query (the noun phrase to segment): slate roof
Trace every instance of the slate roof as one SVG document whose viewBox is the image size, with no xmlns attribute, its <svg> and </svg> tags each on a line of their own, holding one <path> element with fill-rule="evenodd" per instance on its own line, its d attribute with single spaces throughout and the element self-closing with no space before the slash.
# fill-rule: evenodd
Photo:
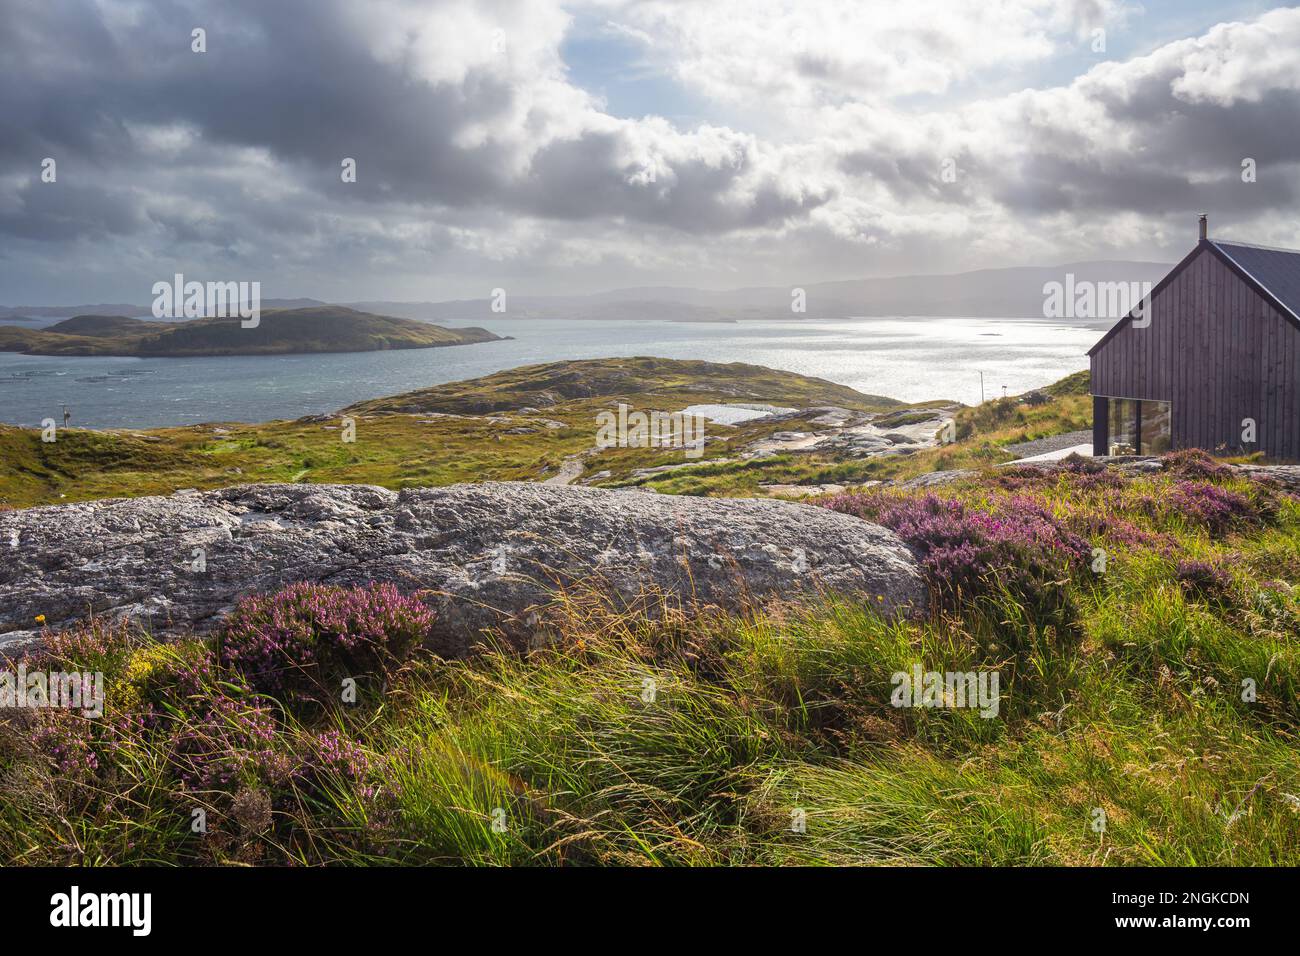
<svg viewBox="0 0 1300 956">
<path fill-rule="evenodd" d="M 1300 251 L 1247 244 L 1211 240 L 1212 244 L 1227 256 L 1266 290 L 1295 317 L 1300 318 Z"/>
<path fill-rule="evenodd" d="M 1152 290 L 1149 298 L 1153 298 L 1180 274 L 1202 249 L 1208 248 L 1244 280 L 1275 305 L 1292 324 L 1300 329 L 1300 250 L 1296 250 L 1204 239 L 1167 275 Z M 1094 355 L 1134 318 L 1131 312 L 1113 326 L 1088 352 L 1089 357 Z"/>
</svg>

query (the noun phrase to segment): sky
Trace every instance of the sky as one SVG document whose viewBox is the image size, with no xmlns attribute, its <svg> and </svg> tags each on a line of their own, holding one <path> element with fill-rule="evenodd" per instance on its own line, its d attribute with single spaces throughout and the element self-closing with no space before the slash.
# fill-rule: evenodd
<svg viewBox="0 0 1300 956">
<path fill-rule="evenodd" d="M 311 296 L 335 301 L 485 298 L 497 287 L 514 294 L 571 294 L 629 286 L 677 285 L 717 289 L 1117 258 L 1175 262 L 1195 244 L 1197 213 L 1208 213 L 1213 236 L 1300 248 L 1300 9 L 1261 2 L 1078 0 L 591 0 L 0 0 L 0 304 L 149 303 L 153 284 L 178 272 L 198 281 L 261 281 L 263 296 Z"/>
</svg>

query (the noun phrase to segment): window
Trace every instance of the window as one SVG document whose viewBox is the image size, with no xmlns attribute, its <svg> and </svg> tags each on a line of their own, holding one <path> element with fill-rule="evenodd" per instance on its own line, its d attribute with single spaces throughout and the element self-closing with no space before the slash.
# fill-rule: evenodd
<svg viewBox="0 0 1300 956">
<path fill-rule="evenodd" d="M 1162 455 L 1171 449 L 1171 405 L 1167 402 L 1140 401 L 1140 433 L 1139 454 Z"/>
<path fill-rule="evenodd" d="M 1171 406 L 1169 402 L 1146 401 L 1111 398 L 1109 402 L 1109 453 L 1113 455 L 1158 455 L 1167 452 L 1171 446 Z"/>
<path fill-rule="evenodd" d="M 1111 399 L 1109 403 L 1109 454 L 1114 455 L 1137 454 L 1138 439 L 1136 423 L 1138 402 L 1124 399 Z"/>
</svg>

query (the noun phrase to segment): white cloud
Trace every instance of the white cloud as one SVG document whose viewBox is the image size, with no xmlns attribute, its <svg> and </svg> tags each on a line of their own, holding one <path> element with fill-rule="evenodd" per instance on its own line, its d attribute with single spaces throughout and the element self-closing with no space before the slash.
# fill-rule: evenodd
<svg viewBox="0 0 1300 956">
<path fill-rule="evenodd" d="M 713 99 L 770 108 L 774 105 L 796 108 L 855 100 L 894 99 L 925 93 L 940 94 L 983 71 L 1041 61 L 1051 56 L 1065 39 L 1092 27 L 1121 21 L 1123 10 L 1118 0 L 1019 0 L 871 2 L 834 0 L 818 3 L 792 3 L 785 0 L 711 0 L 707 3 L 672 0 L 632 0 L 611 14 L 631 36 L 643 37 L 649 53 L 685 85 Z"/>
<path fill-rule="evenodd" d="M 1251 24 L 1222 24 L 1213 28 L 1205 37 L 1169 45 L 1156 61 L 1174 62 L 1181 72 L 1172 85 L 1174 95 L 1192 102 L 1210 101 L 1226 107 L 1239 100 L 1258 102 L 1265 93 L 1277 90 L 1300 91 L 1300 12 L 1294 9 L 1280 9 L 1266 13 Z"/>
</svg>

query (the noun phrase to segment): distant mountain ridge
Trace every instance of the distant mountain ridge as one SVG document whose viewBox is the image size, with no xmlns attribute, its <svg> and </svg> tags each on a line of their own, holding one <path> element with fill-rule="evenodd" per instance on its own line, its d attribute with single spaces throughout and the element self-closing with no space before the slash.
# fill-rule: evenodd
<svg viewBox="0 0 1300 956">
<path fill-rule="evenodd" d="M 1098 260 L 1043 267 L 1018 267 L 942 275 L 923 275 L 815 283 L 804 286 L 754 287 L 720 291 L 675 287 L 645 287 L 620 289 L 580 296 L 509 296 L 507 315 L 514 317 L 602 319 L 672 318 L 681 321 L 721 321 L 894 316 L 1044 318 L 1044 284 L 1064 281 L 1071 274 L 1077 282 L 1158 282 L 1173 266 L 1165 263 Z M 353 303 L 358 307 L 425 321 L 490 320 L 490 299 L 481 299 L 415 303 L 380 301 Z M 794 288 L 803 288 L 806 311 L 792 312 Z"/>
<path fill-rule="evenodd" d="M 662 319 L 691 322 L 875 316 L 956 316 L 1018 318 L 1044 318 L 1044 284 L 1064 281 L 1071 273 L 1077 282 L 1158 282 L 1173 266 L 1168 263 L 1120 260 L 1090 260 L 1053 266 L 1029 266 L 979 270 L 960 273 L 845 280 L 786 286 L 749 287 L 722 291 L 669 286 L 620 288 L 597 293 L 568 296 L 508 295 L 505 316 L 517 318 Z M 488 321 L 503 314 L 491 311 L 491 299 L 487 298 L 416 302 L 378 300 L 343 303 L 345 308 L 426 322 Z M 93 313 L 138 317 L 150 315 L 149 308 L 140 306 L 85 306 L 74 309 L 51 307 L 0 307 L 0 316 L 45 316 Z M 263 300 L 263 309 L 324 307 L 329 304 L 313 298 Z M 807 308 L 802 314 L 791 310 L 794 288 L 802 288 Z"/>
</svg>

